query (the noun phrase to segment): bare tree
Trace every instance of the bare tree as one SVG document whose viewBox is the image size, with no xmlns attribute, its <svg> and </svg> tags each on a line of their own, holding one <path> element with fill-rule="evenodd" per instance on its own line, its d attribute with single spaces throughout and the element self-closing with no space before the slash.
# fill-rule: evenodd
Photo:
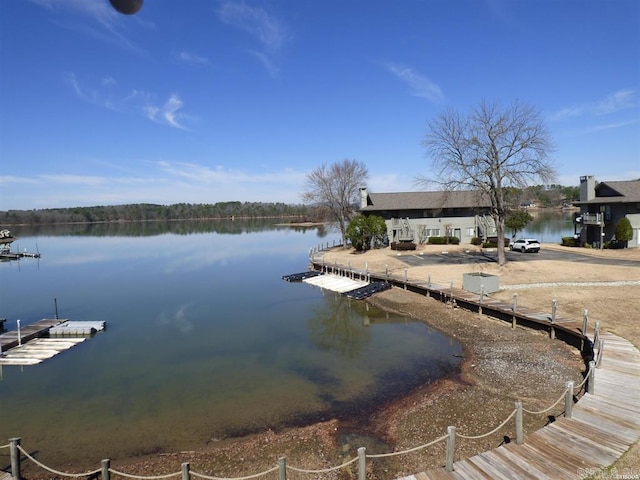
<svg viewBox="0 0 640 480">
<path fill-rule="evenodd" d="M 346 230 L 347 224 L 354 212 L 354 208 L 359 204 L 359 188 L 365 186 L 369 171 L 363 163 L 355 160 L 344 159 L 329 166 L 323 165 L 315 169 L 306 176 L 306 189 L 302 196 L 305 202 L 315 203 L 325 208 L 330 216 L 336 221 L 340 230 L 343 245 L 346 245 Z"/>
<path fill-rule="evenodd" d="M 538 181 L 548 183 L 555 177 L 555 170 L 549 156 L 554 149 L 550 135 L 540 114 L 534 107 L 516 101 L 506 108 L 502 109 L 499 102 L 482 102 L 465 116 L 452 109 L 448 110 L 429 123 L 423 144 L 432 162 L 432 170 L 435 178 L 420 177 L 417 182 L 424 185 L 434 182 L 449 190 L 475 190 L 489 196 L 491 207 L 491 214 L 496 225 L 499 266 L 506 263 L 504 243 L 504 221 L 510 209 L 506 199 L 507 187 L 523 188 Z"/>
</svg>

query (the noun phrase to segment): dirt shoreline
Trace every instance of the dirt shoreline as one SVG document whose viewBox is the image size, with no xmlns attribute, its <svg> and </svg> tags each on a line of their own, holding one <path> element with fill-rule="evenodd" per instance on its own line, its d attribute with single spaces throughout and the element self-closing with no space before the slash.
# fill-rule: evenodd
<svg viewBox="0 0 640 480">
<path fill-rule="evenodd" d="M 362 424 L 333 420 L 304 427 L 273 431 L 212 443 L 197 451 L 164 453 L 141 458 L 112 460 L 112 467 L 132 474 L 160 475 L 179 471 L 181 463 L 189 461 L 192 471 L 220 477 L 233 477 L 250 475 L 273 468 L 279 456 L 286 455 L 288 465 L 306 469 L 326 469 L 343 463 L 356 455 L 358 447 L 365 446 L 368 453 L 385 453 L 419 446 L 445 435 L 447 426 L 454 424 L 463 435 L 480 435 L 492 430 L 510 414 L 517 399 L 529 410 L 541 410 L 554 403 L 563 392 L 565 381 L 580 382 L 586 366 L 576 350 L 558 341 L 551 341 L 546 334 L 523 328 L 512 329 L 510 324 L 460 309 L 452 309 L 438 301 L 394 287 L 367 300 L 375 306 L 420 320 L 461 343 L 465 351 L 458 374 L 419 388 L 407 396 L 389 405 L 383 406 Z M 519 304 L 546 309 L 552 297 L 558 300 L 560 314 L 580 318 L 585 305 L 589 307 L 593 318 L 601 320 L 604 328 L 620 335 L 639 345 L 640 337 L 637 313 L 640 309 L 640 286 L 597 289 L 593 287 L 519 290 Z M 556 281 L 595 281 L 640 280 L 640 269 L 616 266 L 592 268 L 541 259 L 534 262 L 513 262 L 502 268 L 494 264 L 475 265 L 472 269 L 499 274 L 503 285 L 529 283 L 533 280 Z M 444 465 L 446 445 L 442 442 L 417 453 L 368 462 L 369 479 L 390 479 Z M 372 270 L 407 268 L 396 253 L 386 249 L 355 256 L 352 252 L 338 249 L 327 253 L 327 260 L 358 268 L 358 262 Z M 456 459 L 464 458 L 497 446 L 514 435 L 514 425 L 510 422 L 493 435 L 479 440 L 460 440 L 456 448 Z M 544 426 L 551 416 L 561 414 L 561 403 L 546 415 L 524 415 L 525 435 Z M 461 272 L 470 270 L 470 265 L 445 265 L 428 268 L 433 278 L 461 278 Z M 345 479 L 355 477 L 355 464 L 341 471 L 313 475 L 295 474 L 292 478 Z M 639 252 L 619 251 L 593 251 L 586 254 L 628 259 L 640 259 Z M 639 468 L 638 444 L 632 452 L 616 463 L 618 470 L 625 467 Z M 422 278 L 428 273 L 422 267 L 408 268 L 409 277 Z M 52 478 L 30 469 L 24 473 L 27 478 Z M 509 299 L 513 293 L 506 290 L 495 293 L 496 298 Z M 441 246 L 436 248 L 428 247 L 418 253 L 429 254 L 443 250 Z M 542 248 L 562 248 L 545 244 Z M 616 302 L 616 309 L 611 309 L 611 302 Z"/>
</svg>

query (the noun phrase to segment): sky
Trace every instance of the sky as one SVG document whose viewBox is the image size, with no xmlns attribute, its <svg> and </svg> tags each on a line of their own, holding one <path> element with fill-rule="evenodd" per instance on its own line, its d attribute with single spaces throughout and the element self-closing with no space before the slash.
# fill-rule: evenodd
<svg viewBox="0 0 640 480">
<path fill-rule="evenodd" d="M 148 0 L 136 15 L 121 15 L 105 0 L 1 0 L 0 5 L 0 210 L 150 203 L 212 203 L 230 201 L 302 203 L 306 175 L 318 167 L 349 159 L 362 162 L 369 170 L 368 189 L 373 192 L 422 191 L 417 179 L 431 174 L 423 143 L 429 121 L 451 108 L 464 114 L 484 100 L 507 106 L 516 101 L 538 108 L 556 147 L 551 156 L 558 174 L 555 183 L 578 186 L 581 175 L 594 175 L 598 181 L 640 179 L 640 4 L 639 0 Z"/>
</svg>

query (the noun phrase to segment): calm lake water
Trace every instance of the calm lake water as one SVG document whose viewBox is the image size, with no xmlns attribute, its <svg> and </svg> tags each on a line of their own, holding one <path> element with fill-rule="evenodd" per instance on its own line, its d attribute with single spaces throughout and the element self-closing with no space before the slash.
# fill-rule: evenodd
<svg viewBox="0 0 640 480">
<path fill-rule="evenodd" d="M 100 460 L 163 451 L 189 450 L 221 438 L 337 417 L 353 418 L 456 369 L 461 346 L 424 325 L 308 285 L 284 282 L 281 275 L 306 271 L 309 248 L 338 239 L 338 235 L 315 229 L 292 229 L 262 222 L 182 222 L 173 224 L 131 224 L 13 229 L 19 250 L 41 251 L 42 259 L 0 263 L 0 316 L 8 318 L 7 329 L 15 329 L 17 318 L 24 325 L 55 314 L 53 299 L 57 299 L 60 318 L 107 321 L 107 330 L 35 367 L 0 367 L 0 445 L 13 436 L 22 437 L 22 445 L 52 466 L 70 462 L 99 464 Z"/>
</svg>

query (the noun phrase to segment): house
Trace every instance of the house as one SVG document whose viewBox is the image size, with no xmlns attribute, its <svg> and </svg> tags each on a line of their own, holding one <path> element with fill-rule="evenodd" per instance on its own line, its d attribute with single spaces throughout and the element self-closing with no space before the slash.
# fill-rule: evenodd
<svg viewBox="0 0 640 480">
<path fill-rule="evenodd" d="M 573 204 L 580 207 L 580 213 L 576 220 L 576 228 L 582 244 L 589 244 L 597 248 L 602 248 L 603 244 L 615 239 L 615 230 L 618 223 L 624 217 L 629 218 L 633 231 L 633 239 L 627 243 L 627 247 L 640 247 L 640 180 L 603 182 L 597 183 L 593 176 L 581 176 L 580 181 L 580 201 Z"/>
<path fill-rule="evenodd" d="M 390 193 L 369 193 L 367 188 L 360 188 L 361 203 L 359 211 L 365 215 L 376 215 L 385 219 L 389 241 L 394 242 L 411 241 L 415 243 L 427 243 L 430 236 L 455 236 L 463 243 L 470 243 L 473 238 L 484 238 L 495 235 L 495 225 L 490 213 L 490 200 L 486 195 L 476 191 L 445 191 Z"/>
</svg>

